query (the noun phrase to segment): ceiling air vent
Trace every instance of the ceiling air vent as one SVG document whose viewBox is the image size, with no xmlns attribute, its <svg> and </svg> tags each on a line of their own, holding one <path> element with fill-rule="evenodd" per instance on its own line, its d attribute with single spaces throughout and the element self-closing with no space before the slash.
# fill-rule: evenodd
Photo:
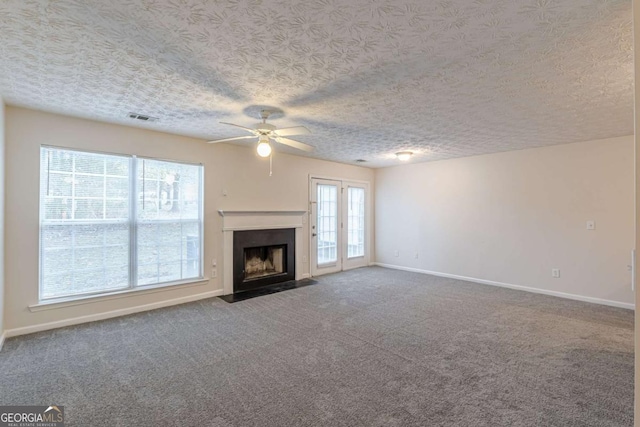
<svg viewBox="0 0 640 427">
<path fill-rule="evenodd" d="M 358 159 L 354 161 L 358 163 L 364 163 L 368 161 L 364 159 Z"/>
<path fill-rule="evenodd" d="M 152 117 L 136 113 L 130 112 L 127 116 L 132 119 L 149 122 L 154 122 L 158 120 L 158 118 L 154 117 Z"/>
</svg>

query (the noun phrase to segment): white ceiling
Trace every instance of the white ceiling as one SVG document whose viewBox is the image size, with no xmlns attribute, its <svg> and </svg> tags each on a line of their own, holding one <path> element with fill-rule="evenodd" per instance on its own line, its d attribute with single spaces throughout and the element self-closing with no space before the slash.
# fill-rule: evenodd
<svg viewBox="0 0 640 427">
<path fill-rule="evenodd" d="M 364 158 L 371 167 L 398 164 L 392 153 L 403 150 L 415 151 L 414 161 L 434 160 L 633 134 L 632 0 L 227 0 L 1 0 L 0 5 L 0 92 L 10 104 L 209 139 L 245 135 L 241 130 L 218 123 L 223 120 L 249 126 L 256 122 L 262 105 L 283 110 L 271 121 L 279 127 L 305 124 L 314 133 L 296 138 L 316 147 L 312 157 L 350 163 Z M 159 117 L 156 123 L 145 123 L 126 118 L 128 111 Z M 283 146 L 277 150 L 307 155 Z"/>
</svg>

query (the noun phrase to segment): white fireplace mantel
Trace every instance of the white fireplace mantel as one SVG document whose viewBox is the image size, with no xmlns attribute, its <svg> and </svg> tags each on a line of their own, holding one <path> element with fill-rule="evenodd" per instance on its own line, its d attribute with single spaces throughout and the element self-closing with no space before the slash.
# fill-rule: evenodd
<svg viewBox="0 0 640 427">
<path fill-rule="evenodd" d="M 271 211 L 247 210 L 217 210 L 221 216 L 242 216 L 269 215 L 301 215 L 307 211 L 301 210 L 289 211 L 285 210 Z"/>
<path fill-rule="evenodd" d="M 223 290 L 225 295 L 233 294 L 233 231 L 285 228 L 295 228 L 295 280 L 303 279 L 303 227 L 306 222 L 308 212 L 304 210 L 278 211 L 242 210 L 218 210 L 222 220 L 223 242 Z"/>
<path fill-rule="evenodd" d="M 303 210 L 295 211 L 242 211 L 238 210 L 232 211 L 218 210 L 219 213 L 222 218 L 222 227 L 223 231 L 234 230 L 247 230 L 273 228 L 295 228 L 302 227 L 306 218 L 304 215 L 308 212 Z"/>
</svg>

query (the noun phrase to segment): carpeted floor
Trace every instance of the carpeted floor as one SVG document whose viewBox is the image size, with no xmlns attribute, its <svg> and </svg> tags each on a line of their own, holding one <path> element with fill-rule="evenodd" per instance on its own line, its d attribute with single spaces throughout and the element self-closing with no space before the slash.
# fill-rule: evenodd
<svg viewBox="0 0 640 427">
<path fill-rule="evenodd" d="M 632 426 L 633 409 L 633 312 L 517 291 L 374 267 L 321 277 L 319 284 L 231 304 L 216 298 L 136 315 L 10 339 L 0 354 L 0 405 L 64 404 L 68 426 L 297 426 Z"/>
</svg>

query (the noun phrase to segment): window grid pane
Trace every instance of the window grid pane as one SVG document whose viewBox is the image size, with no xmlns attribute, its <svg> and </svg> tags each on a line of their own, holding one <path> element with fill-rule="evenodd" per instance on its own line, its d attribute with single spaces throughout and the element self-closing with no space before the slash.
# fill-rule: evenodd
<svg viewBox="0 0 640 427">
<path fill-rule="evenodd" d="M 121 188 L 119 197 L 108 197 L 106 189 L 107 178 L 116 177 L 128 183 L 129 161 L 126 157 L 89 153 L 42 147 L 41 152 L 41 275 L 40 298 L 45 299 L 111 291 L 129 287 L 129 250 L 130 246 L 128 214 L 128 186 Z M 107 162 L 118 170 L 118 176 L 107 171 Z M 116 209 L 111 210 L 113 201 L 117 201 Z"/>
<path fill-rule="evenodd" d="M 138 192 L 136 225 L 137 229 L 137 282 L 139 286 L 195 278 L 201 276 L 200 255 L 200 197 L 201 167 L 157 160 L 141 159 L 138 166 L 137 187 Z"/>
</svg>

